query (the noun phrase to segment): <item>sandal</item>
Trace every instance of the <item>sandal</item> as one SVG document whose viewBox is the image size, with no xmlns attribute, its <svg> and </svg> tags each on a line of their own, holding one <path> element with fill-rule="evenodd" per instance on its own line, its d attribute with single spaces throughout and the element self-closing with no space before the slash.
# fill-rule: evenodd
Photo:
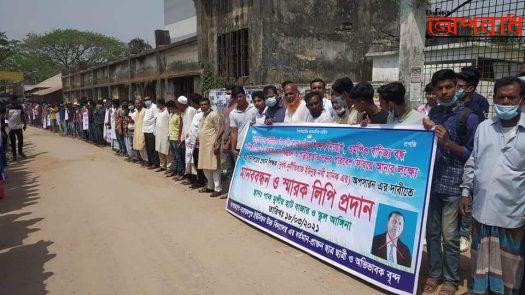
<svg viewBox="0 0 525 295">
<path fill-rule="evenodd" d="M 210 193 L 215 191 L 210 189 L 209 189 L 205 187 L 198 190 L 199 193 Z"/>
<path fill-rule="evenodd" d="M 425 282 L 423 293 L 428 294 L 433 293 L 436 291 L 439 284 L 439 280 L 431 278 L 427 278 L 427 279 Z"/>
<path fill-rule="evenodd" d="M 440 287 L 439 295 L 453 295 L 455 294 L 457 290 L 457 286 L 448 283 L 444 283 L 446 284 L 443 284 L 441 288 Z"/>
</svg>

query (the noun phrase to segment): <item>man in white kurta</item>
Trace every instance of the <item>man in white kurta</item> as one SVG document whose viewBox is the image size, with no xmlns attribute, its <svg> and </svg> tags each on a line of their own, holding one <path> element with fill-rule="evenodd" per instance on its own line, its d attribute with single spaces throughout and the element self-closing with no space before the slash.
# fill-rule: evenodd
<svg viewBox="0 0 525 295">
<path fill-rule="evenodd" d="M 116 113 L 117 111 L 116 102 L 112 102 L 112 104 L 110 114 L 110 120 L 111 132 L 110 136 L 111 144 L 113 150 L 117 150 L 119 149 L 117 140 L 116 127 Z"/>
<path fill-rule="evenodd" d="M 158 112 L 156 114 L 154 134 L 155 136 L 155 150 L 158 154 L 160 162 L 160 167 L 156 171 L 158 172 L 163 171 L 170 172 L 171 164 L 172 160 L 169 154 L 169 114 L 168 110 L 165 105 L 165 102 L 162 98 L 157 101 Z"/>
</svg>

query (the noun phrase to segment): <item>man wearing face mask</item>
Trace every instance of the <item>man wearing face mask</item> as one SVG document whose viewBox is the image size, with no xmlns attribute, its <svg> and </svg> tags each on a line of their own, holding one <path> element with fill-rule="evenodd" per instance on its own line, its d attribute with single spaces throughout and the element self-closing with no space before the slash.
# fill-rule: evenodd
<svg viewBox="0 0 525 295">
<path fill-rule="evenodd" d="M 354 107 L 355 101 L 350 98 L 350 93 L 353 87 L 353 83 L 351 79 L 346 77 L 335 80 L 332 86 L 332 104 L 335 114 L 333 117 L 334 123 L 340 124 L 344 124 L 353 125 L 358 123 L 362 121 L 363 114 L 357 111 Z"/>
<path fill-rule="evenodd" d="M 148 163 L 147 168 L 151 170 L 160 168 L 160 160 L 158 154 L 155 150 L 155 134 L 154 136 L 156 117 L 158 110 L 157 105 L 153 103 L 149 97 L 145 97 L 144 106 L 146 110 L 143 121 L 142 131 L 144 134 L 146 150 L 148 159 Z"/>
<path fill-rule="evenodd" d="M 442 279 L 444 281 L 440 293 L 455 294 L 459 280 L 459 212 L 458 207 L 461 191 L 460 186 L 462 179 L 464 164 L 469 157 L 473 147 L 474 135 L 480 120 L 472 111 L 457 102 L 458 98 L 462 96 L 463 89 L 456 90 L 457 79 L 454 71 L 450 69 L 444 69 L 436 72 L 432 77 L 431 82 L 440 105 L 431 109 L 428 119 L 424 119 L 424 126 L 428 129 L 435 127 L 435 133 L 438 140 L 438 144 L 436 153 L 426 229 L 430 270 L 424 289 L 424 293 L 433 293 Z"/>
<path fill-rule="evenodd" d="M 457 74 L 457 89 L 461 88 L 463 91 L 463 97 L 457 98 L 462 101 L 463 105 L 473 111 L 480 118 L 480 122 L 486 119 L 488 114 L 489 104 L 486 98 L 482 96 L 475 91 L 477 86 L 479 82 L 479 74 L 475 68 L 469 67 L 465 67 L 461 72 Z"/>
<path fill-rule="evenodd" d="M 323 99 L 323 108 L 328 111 L 328 112 L 332 118 L 335 114 L 335 112 L 332 106 L 331 101 L 331 100 L 326 98 L 325 96 L 326 90 L 326 84 L 323 79 L 317 78 L 310 82 L 310 91 L 313 92 L 318 92 L 321 96 Z"/>
<path fill-rule="evenodd" d="M 387 124 L 422 126 L 422 121 L 425 116 L 417 111 L 410 108 L 405 101 L 405 87 L 399 82 L 392 82 L 378 88 L 377 92 L 378 92 L 380 101 L 387 105 L 389 110 L 389 114 L 387 118 Z"/>
<path fill-rule="evenodd" d="M 283 122 L 284 120 L 286 110 L 284 106 L 284 100 L 279 97 L 277 88 L 273 85 L 268 85 L 263 88 L 263 92 L 266 98 L 265 103 L 267 107 L 265 114 L 266 119 L 265 120 L 265 125 L 271 125 L 274 123 Z"/>
<path fill-rule="evenodd" d="M 494 108 L 497 116 L 480 124 L 475 135 L 472 152 L 465 165 L 463 176 L 460 209 L 461 215 L 473 217 L 471 256 L 472 276 L 469 282 L 469 294 L 525 294 L 525 288 L 523 284 L 525 251 L 525 114 L 519 110 L 525 103 L 525 83 L 516 77 L 507 77 L 496 81 L 494 87 Z M 472 211 L 468 210 L 470 200 L 472 204 Z"/>
</svg>

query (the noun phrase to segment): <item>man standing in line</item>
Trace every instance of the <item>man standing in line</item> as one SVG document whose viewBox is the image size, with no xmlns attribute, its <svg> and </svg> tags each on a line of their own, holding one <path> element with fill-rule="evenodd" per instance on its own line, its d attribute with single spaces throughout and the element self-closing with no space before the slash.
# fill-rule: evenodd
<svg viewBox="0 0 525 295">
<path fill-rule="evenodd" d="M 49 115 L 50 124 L 51 128 L 51 132 L 55 133 L 58 132 L 56 116 L 58 109 L 55 105 L 56 104 L 52 104 L 48 109 L 50 114 Z"/>
<path fill-rule="evenodd" d="M 460 69 L 462 73 L 468 72 L 473 73 L 475 76 L 475 81 L 474 88 L 473 92 L 471 96 L 472 103 L 477 105 L 477 106 L 483 113 L 485 117 L 486 118 L 487 118 L 490 106 L 488 101 L 487 98 L 477 92 L 476 89 L 479 83 L 479 81 L 481 77 L 481 73 L 479 69 L 471 66 L 467 66 Z M 468 107 L 472 109 L 469 105 L 465 105 Z"/>
<path fill-rule="evenodd" d="M 222 153 L 224 154 L 224 158 L 226 169 L 226 175 L 229 180 L 232 177 L 235 164 L 235 158 L 232 153 L 231 148 L 231 133 L 230 126 L 229 115 L 237 106 L 237 100 L 232 94 L 233 85 L 227 85 L 226 88 L 225 98 L 227 102 L 227 107 L 223 110 L 224 124 L 224 132 L 222 140 Z"/>
<path fill-rule="evenodd" d="M 174 180 L 179 181 L 184 178 L 184 155 L 181 151 L 182 119 L 182 108 L 177 105 L 174 100 L 166 102 L 166 106 L 170 114 L 169 117 L 169 142 L 170 152 L 172 159 L 171 171 L 165 176 L 169 177 L 173 177 L 174 175 Z M 181 97 L 178 98 L 180 101 Z"/>
<path fill-rule="evenodd" d="M 469 281 L 469 294 L 525 294 L 524 275 L 525 242 L 525 114 L 519 110 L 525 105 L 525 83 L 514 77 L 507 77 L 496 81 L 494 87 L 494 100 L 496 116 L 490 120 L 486 120 L 479 125 L 475 135 L 472 152 L 464 168 L 460 209 L 462 216 L 470 215 L 469 208 L 470 198 L 472 198 L 472 214 L 471 277 Z"/>
<path fill-rule="evenodd" d="M 265 113 L 265 125 L 271 125 L 275 122 L 276 123 L 280 123 L 284 121 L 285 115 L 286 110 L 284 104 L 284 100 L 279 96 L 277 88 L 273 85 L 268 85 L 263 88 L 264 95 L 266 96 L 265 103 L 267 107 Z"/>
<path fill-rule="evenodd" d="M 488 101 L 485 109 L 484 102 L 485 98 L 475 92 L 477 86 L 479 82 L 479 78 L 477 73 L 473 70 L 465 70 L 457 74 L 457 88 L 463 90 L 463 96 L 459 98 L 462 102 L 464 106 L 468 108 L 477 115 L 481 121 L 485 120 L 488 113 Z"/>
<path fill-rule="evenodd" d="M 187 134 L 184 140 L 185 142 L 185 174 L 188 176 L 196 173 L 196 178 L 189 177 L 191 178 L 182 183 L 186 185 L 190 185 L 191 189 L 201 188 L 205 185 L 206 179 L 202 169 L 198 169 L 199 157 L 199 139 L 198 139 L 203 113 L 200 107 L 200 101 L 204 98 L 199 94 L 195 93 L 195 94 L 190 95 L 190 105 L 199 108 L 194 116 Z"/>
<path fill-rule="evenodd" d="M 147 168 L 151 170 L 160 168 L 160 160 L 158 154 L 155 150 L 155 137 L 154 132 L 156 115 L 158 111 L 157 105 L 153 103 L 149 97 L 146 97 L 144 103 L 146 110 L 143 121 L 143 125 L 142 130 L 144 134 L 147 154 L 148 160 L 148 164 Z"/>
<path fill-rule="evenodd" d="M 246 95 L 244 88 L 240 86 L 235 86 L 232 90 L 232 96 L 236 98 L 237 102 L 237 106 L 229 115 L 230 126 L 231 134 L 231 149 L 232 153 L 236 160 L 239 155 L 240 150 L 243 144 L 245 136 L 251 122 L 255 120 L 257 109 L 252 105 L 247 102 Z"/>
<path fill-rule="evenodd" d="M 436 97 L 433 93 L 433 89 L 431 83 L 428 83 L 425 87 L 424 91 L 425 95 L 426 103 L 421 105 L 417 108 L 417 111 L 427 116 L 430 111 L 430 109 L 436 106 L 437 106 L 437 101 Z"/>
<path fill-rule="evenodd" d="M 323 99 L 321 95 L 317 92 L 310 92 L 306 94 L 304 99 L 309 112 L 305 118 L 305 122 L 320 123 L 332 123 L 333 119 L 330 115 L 328 111 L 323 107 Z"/>
<path fill-rule="evenodd" d="M 327 110 L 331 117 L 335 116 L 335 112 L 332 107 L 331 100 L 325 97 L 326 91 L 326 84 L 323 79 L 317 78 L 310 82 L 310 91 L 313 92 L 317 92 L 321 95 L 324 109 Z"/>
<path fill-rule="evenodd" d="M 199 108 L 198 103 L 193 102 L 194 98 L 194 94 L 192 94 L 189 99 L 185 96 L 179 96 L 175 102 L 177 110 L 179 110 L 182 119 L 181 124 L 181 134 L 177 150 L 182 158 L 182 174 L 185 175 L 185 151 L 186 147 L 185 140 L 190 130 L 193 119 Z"/>
<path fill-rule="evenodd" d="M 128 103 L 130 104 L 124 109 L 123 124 L 125 139 L 124 138 L 126 149 L 127 157 L 127 161 L 136 162 L 136 155 L 133 149 L 133 144 L 132 146 L 133 141 L 134 129 L 134 120 L 136 117 L 135 107 L 132 103 Z"/>
<path fill-rule="evenodd" d="M 478 116 L 480 122 L 485 120 L 488 113 L 488 101 L 485 107 L 486 98 L 480 95 L 475 92 L 477 86 L 479 82 L 479 73 L 473 67 L 464 67 L 461 72 L 457 74 L 457 88 L 463 90 L 463 97 L 459 97 L 463 104 L 463 106 L 469 109 Z M 466 216 L 460 216 L 460 227 L 459 231 L 460 237 L 460 252 L 466 252 L 469 248 L 472 217 L 468 215 Z M 482 111 L 481 107 L 485 108 Z"/>
<path fill-rule="evenodd" d="M 139 163 L 145 165 L 148 163 L 148 159 L 146 150 L 145 145 L 145 135 L 143 131 L 143 124 L 144 118 L 146 111 L 143 107 L 142 99 L 138 98 L 134 101 L 135 110 L 136 110 L 135 118 L 132 117 L 134 125 L 133 143 L 133 147 L 137 155 L 139 155 L 140 159 Z"/>
<path fill-rule="evenodd" d="M 172 161 L 170 156 L 169 149 L 169 113 L 166 107 L 165 100 L 161 98 L 157 100 L 158 111 L 156 115 L 154 132 L 155 138 L 155 150 L 159 157 L 160 163 L 160 167 L 155 171 L 158 172 L 165 171 L 166 175 L 171 169 Z"/>
<path fill-rule="evenodd" d="M 406 104 L 405 95 L 406 90 L 402 83 L 398 82 L 394 82 L 381 86 L 377 91 L 379 95 L 379 100 L 384 102 L 382 104 L 388 105 L 389 113 L 387 124 L 404 125 L 412 125 L 421 126 L 425 116 L 417 111 L 412 109 Z"/>
<path fill-rule="evenodd" d="M 252 98 L 252 102 L 254 106 L 257 110 L 254 121 L 250 122 L 250 124 L 264 124 L 265 120 L 265 110 L 267 107 L 265 103 L 265 99 L 266 99 L 263 91 L 254 91 L 251 96 Z"/>
<path fill-rule="evenodd" d="M 104 121 L 106 112 L 106 108 L 104 107 L 103 102 L 99 100 L 97 104 L 94 116 L 95 132 L 96 136 L 95 137 L 95 144 L 99 146 L 104 146 L 105 144 L 104 137 L 103 139 Z"/>
<path fill-rule="evenodd" d="M 222 134 L 220 133 L 223 128 L 221 125 L 223 124 L 221 116 L 217 110 L 212 110 L 210 107 L 210 102 L 208 98 L 203 98 L 200 102 L 200 106 L 203 113 L 203 117 L 199 133 L 199 155 L 198 168 L 202 169 L 208 181 L 206 187 L 199 190 L 202 193 L 211 193 L 209 197 L 217 197 L 222 194 L 221 175 L 220 156 L 221 138 Z"/>
<path fill-rule="evenodd" d="M 95 105 L 94 101 L 90 99 L 88 102 L 88 107 L 87 105 L 88 111 L 88 118 L 89 122 L 88 131 L 89 142 L 94 143 L 95 143 L 95 126 L 94 122 L 95 110 Z"/>
<path fill-rule="evenodd" d="M 286 109 L 284 121 L 286 123 L 298 123 L 305 122 L 306 117 L 309 113 L 309 112 L 304 101 L 300 96 L 298 88 L 296 84 L 290 81 L 283 83 L 284 87 L 283 86 L 285 105 Z"/>
<path fill-rule="evenodd" d="M 21 105 L 18 103 L 17 96 L 12 96 L 8 109 L 7 114 L 7 119 L 9 130 L 9 137 L 11 145 L 12 159 L 15 160 L 17 159 L 17 149 L 19 155 L 24 158 L 27 156 L 23 153 L 23 131 L 25 131 L 27 127 L 26 116 Z M 17 147 L 17 140 L 18 142 L 18 150 Z"/>
<path fill-rule="evenodd" d="M 363 114 L 357 111 L 354 106 L 355 101 L 349 96 L 351 92 L 353 87 L 353 83 L 351 79 L 347 77 L 342 78 L 338 79 L 332 84 L 332 105 L 334 101 L 345 110 L 340 110 L 334 118 L 334 122 L 340 124 L 345 124 L 352 125 L 361 123 Z"/>
<path fill-rule="evenodd" d="M 438 139 L 438 144 L 436 153 L 426 229 L 426 239 L 428 247 L 429 265 L 430 269 L 424 288 L 424 293 L 433 293 L 442 279 L 443 283 L 439 294 L 452 294 L 456 292 L 459 281 L 459 202 L 461 191 L 460 186 L 462 179 L 464 165 L 472 150 L 475 132 L 480 119 L 470 110 L 457 102 L 462 90 L 456 91 L 457 81 L 455 71 L 448 69 L 442 69 L 433 74 L 431 81 L 440 106 L 432 108 L 429 114 L 429 119 L 423 120 L 423 125 L 428 129 L 435 127 L 435 132 Z"/>
<path fill-rule="evenodd" d="M 367 82 L 361 82 L 351 89 L 350 98 L 355 101 L 354 106 L 358 112 L 364 112 L 366 117 L 361 124 L 386 124 L 388 117 L 388 111 L 380 108 L 374 104 L 374 90 L 371 84 Z"/>
</svg>

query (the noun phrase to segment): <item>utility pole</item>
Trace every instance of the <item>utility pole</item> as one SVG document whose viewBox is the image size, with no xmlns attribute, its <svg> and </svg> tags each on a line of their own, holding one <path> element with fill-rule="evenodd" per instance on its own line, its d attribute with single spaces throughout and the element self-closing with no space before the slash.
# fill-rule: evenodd
<svg viewBox="0 0 525 295">
<path fill-rule="evenodd" d="M 425 31 L 426 32 L 425 10 L 427 7 L 427 0 L 400 0 L 400 30 L 399 53 L 399 75 L 401 82 L 406 86 L 406 94 L 405 98 L 412 108 L 419 104 L 422 97 L 422 79 L 424 63 Z"/>
</svg>

